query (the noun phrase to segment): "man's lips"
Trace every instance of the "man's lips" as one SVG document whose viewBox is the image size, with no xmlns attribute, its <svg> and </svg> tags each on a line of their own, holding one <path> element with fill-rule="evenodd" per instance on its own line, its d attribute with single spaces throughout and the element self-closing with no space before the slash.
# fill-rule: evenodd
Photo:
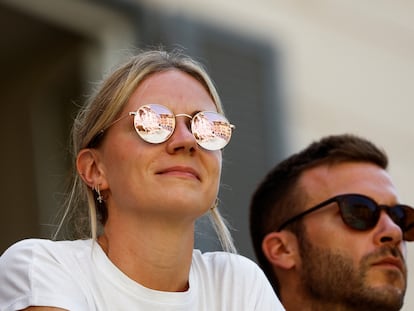
<svg viewBox="0 0 414 311">
<path fill-rule="evenodd" d="M 404 271 L 404 266 L 403 262 L 399 259 L 394 257 L 387 257 L 373 263 L 372 265 L 375 266 L 393 267 L 397 268 L 401 271 Z"/>
<path fill-rule="evenodd" d="M 184 166 L 172 166 L 174 167 L 169 167 L 165 169 L 163 169 L 157 172 L 157 174 L 166 175 L 172 175 L 186 177 L 194 178 L 198 180 L 200 180 L 200 176 L 198 172 L 194 169 L 190 167 Z"/>
</svg>

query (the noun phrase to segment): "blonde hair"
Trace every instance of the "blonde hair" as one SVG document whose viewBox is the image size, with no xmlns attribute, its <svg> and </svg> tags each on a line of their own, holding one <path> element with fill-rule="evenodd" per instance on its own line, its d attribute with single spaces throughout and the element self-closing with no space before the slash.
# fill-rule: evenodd
<svg viewBox="0 0 414 311">
<path fill-rule="evenodd" d="M 85 106 L 81 108 L 74 122 L 72 130 L 73 162 L 75 162 L 79 151 L 85 148 L 94 146 L 101 137 L 106 129 L 116 120 L 132 94 L 143 80 L 152 74 L 172 69 L 177 69 L 190 75 L 200 82 L 208 92 L 213 100 L 219 113 L 224 113 L 222 105 L 216 89 L 211 79 L 201 64 L 177 50 L 169 53 L 162 50 L 151 50 L 142 52 L 132 57 L 125 63 L 120 65 L 107 79 L 103 80 L 95 95 L 88 100 Z M 96 238 L 106 221 L 106 207 L 99 204 L 96 199 L 96 193 L 84 183 L 75 169 L 73 169 L 72 183 L 67 200 L 65 210 L 58 227 L 55 238 L 65 222 L 69 222 L 73 227 L 72 238 Z M 224 250 L 231 252 L 236 252 L 231 235 L 222 216 L 221 216 L 215 204 L 210 210 L 210 218 Z M 84 208 L 87 202 L 89 208 L 87 214 Z"/>
</svg>

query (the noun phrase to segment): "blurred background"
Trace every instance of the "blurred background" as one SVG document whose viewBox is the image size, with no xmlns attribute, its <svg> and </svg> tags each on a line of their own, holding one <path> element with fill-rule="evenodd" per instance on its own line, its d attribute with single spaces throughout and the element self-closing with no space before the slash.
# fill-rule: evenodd
<svg viewBox="0 0 414 311">
<path fill-rule="evenodd" d="M 414 173 L 414 130 L 412 120 L 414 113 L 414 3 L 409 1 L 361 0 L 258 0 L 254 1 L 226 0 L 0 0 L 0 89 L 0 135 L 3 147 L 0 156 L 0 195 L 3 201 L 0 211 L 0 255 L 12 242 L 29 237 L 49 237 L 55 230 L 55 216 L 62 203 L 71 165 L 68 144 L 70 127 L 78 107 L 82 105 L 96 82 L 115 65 L 137 49 L 162 46 L 168 49 L 180 48 L 204 64 L 218 87 L 229 119 L 237 126 L 232 142 L 224 150 L 223 177 L 220 195 L 222 212 L 232 227 L 237 246 L 241 254 L 254 259 L 248 229 L 248 208 L 251 194 L 263 175 L 280 160 L 324 135 L 342 133 L 354 133 L 372 140 L 387 151 L 390 158 L 390 170 L 404 203 L 414 204 L 411 177 Z M 197 247 L 203 250 L 213 250 L 220 247 L 207 221 L 203 218 L 197 225 Z M 414 296 L 407 294 L 404 310 L 414 310 Z M 408 245 L 408 257 L 410 272 L 414 265 L 412 259 L 413 247 Z M 413 288 L 414 274 L 410 273 L 408 293 Z"/>
</svg>

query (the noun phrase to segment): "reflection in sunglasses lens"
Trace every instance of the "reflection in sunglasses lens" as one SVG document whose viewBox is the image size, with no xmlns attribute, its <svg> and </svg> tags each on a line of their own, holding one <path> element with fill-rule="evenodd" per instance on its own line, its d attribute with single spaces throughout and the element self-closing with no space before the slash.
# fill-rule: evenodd
<svg viewBox="0 0 414 311">
<path fill-rule="evenodd" d="M 143 140 L 152 143 L 161 143 L 167 140 L 171 135 L 175 127 L 175 118 L 167 108 L 159 105 L 147 105 L 139 108 L 134 118 L 134 125 L 137 132 Z"/>
<path fill-rule="evenodd" d="M 367 199 L 360 197 L 344 197 L 339 202 L 340 207 L 343 218 L 346 224 L 353 228 L 357 230 L 366 230 L 374 227 L 378 220 L 379 216 L 379 210 L 375 204 Z"/>
<path fill-rule="evenodd" d="M 176 121 L 174 114 L 166 107 L 156 104 L 152 104 L 140 107 L 134 115 L 134 126 L 138 134 L 144 141 L 156 144 L 164 142 L 171 136 L 175 129 Z M 224 147 L 229 141 L 231 137 L 232 131 L 231 125 L 225 117 L 218 113 L 214 112 L 198 112 L 191 120 L 191 131 L 199 145 L 205 149 L 210 150 L 218 150 Z"/>
<path fill-rule="evenodd" d="M 208 150 L 217 150 L 223 148 L 229 141 L 231 137 L 231 129 L 230 125 L 226 119 L 221 115 L 217 113 L 211 112 L 201 112 L 194 116 L 192 123 L 192 132 L 196 139 L 198 144 L 204 148 Z"/>
</svg>

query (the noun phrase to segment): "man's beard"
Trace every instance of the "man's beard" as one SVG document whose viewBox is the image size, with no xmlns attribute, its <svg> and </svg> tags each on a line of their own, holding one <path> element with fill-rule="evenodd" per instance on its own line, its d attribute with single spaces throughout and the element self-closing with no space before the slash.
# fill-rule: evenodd
<svg viewBox="0 0 414 311">
<path fill-rule="evenodd" d="M 358 267 L 354 267 L 352 257 L 326 249 L 313 246 L 304 234 L 304 239 L 299 241 L 302 264 L 302 270 L 301 281 L 304 289 L 307 293 L 318 305 L 337 306 L 342 305 L 344 310 L 383 311 L 397 311 L 401 309 L 406 288 L 406 274 L 404 270 L 404 287 L 402 290 L 392 285 L 396 282 L 401 279 L 400 272 L 392 271 L 388 271 L 386 277 L 389 281 L 389 286 L 383 286 L 379 288 L 371 287 L 367 282 L 366 275 L 370 267 L 368 262 L 372 262 L 373 258 L 382 258 L 385 256 L 394 256 L 403 259 L 400 251 L 396 248 L 384 247 L 374 254 L 369 254 L 362 258 Z"/>
</svg>

